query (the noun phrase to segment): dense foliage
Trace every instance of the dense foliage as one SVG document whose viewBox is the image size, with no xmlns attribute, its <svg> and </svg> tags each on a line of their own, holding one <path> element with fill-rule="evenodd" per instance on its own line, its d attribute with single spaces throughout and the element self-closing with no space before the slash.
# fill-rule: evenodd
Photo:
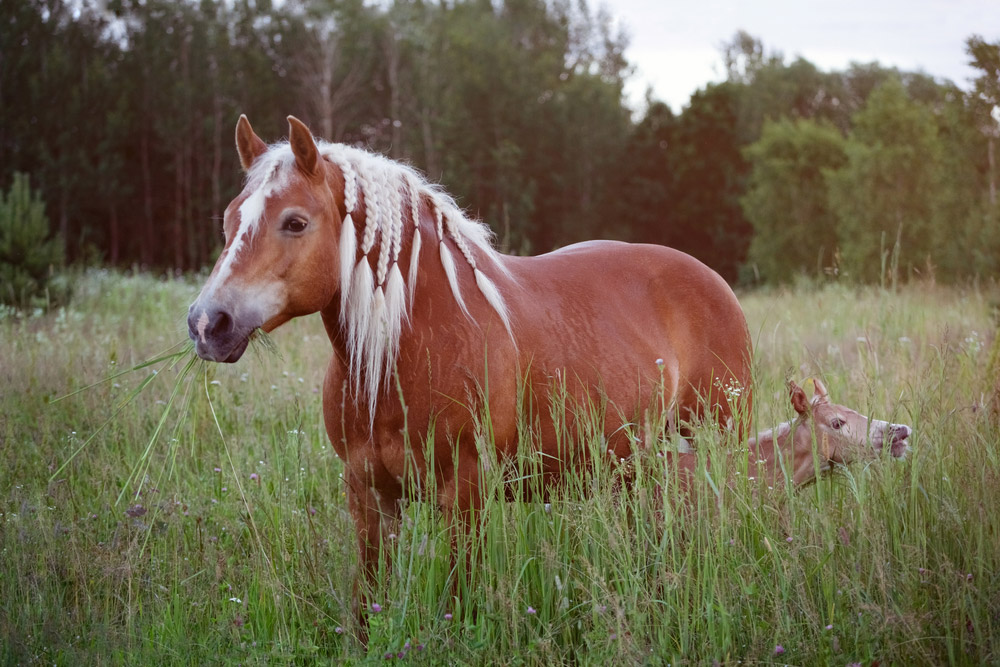
<svg viewBox="0 0 1000 667">
<path fill-rule="evenodd" d="M 968 93 L 948 82 L 868 64 L 825 73 L 801 58 L 789 62 L 743 32 L 723 47 L 728 79 L 698 91 L 679 115 L 652 99 L 639 117 L 628 108 L 622 89 L 632 70 L 624 55 L 628 39 L 606 12 L 591 10 L 585 1 L 537 0 L 366 3 L 362 0 L 181 0 L 0 0 L 0 186 L 8 186 L 15 171 L 27 172 L 44 193 L 52 224 L 66 241 L 70 260 L 99 253 L 108 264 L 186 269 L 204 266 L 217 254 L 223 208 L 239 187 L 240 172 L 230 139 L 237 116 L 246 112 L 261 136 L 273 140 L 286 133 L 285 115 L 297 114 L 321 137 L 370 147 L 414 164 L 457 196 L 462 205 L 494 227 L 505 250 L 534 253 L 595 236 L 665 243 L 699 256 L 731 281 L 782 281 L 823 271 L 867 281 L 884 279 L 891 264 L 902 279 L 918 270 L 947 280 L 993 272 L 1000 264 L 994 147 L 1000 132 L 994 111 L 1000 101 L 1000 43 L 970 36 L 967 57 L 980 74 Z"/>
</svg>

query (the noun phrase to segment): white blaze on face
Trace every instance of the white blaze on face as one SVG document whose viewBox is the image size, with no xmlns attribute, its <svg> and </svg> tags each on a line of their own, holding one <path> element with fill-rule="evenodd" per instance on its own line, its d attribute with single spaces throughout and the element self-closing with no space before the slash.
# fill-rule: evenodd
<svg viewBox="0 0 1000 667">
<path fill-rule="evenodd" d="M 248 188 L 253 186 L 253 192 L 239 205 L 240 222 L 232 241 L 224 251 L 224 257 L 216 272 L 209 279 L 202 291 L 202 296 L 211 296 L 223 286 L 232 274 L 234 267 L 253 236 L 259 230 L 269 198 L 282 192 L 288 184 L 290 170 L 282 154 L 264 155 L 259 162 L 252 167 L 248 179 Z"/>
<path fill-rule="evenodd" d="M 282 193 L 288 184 L 292 170 L 288 157 L 280 153 L 263 155 L 249 172 L 247 189 L 252 191 L 238 207 L 239 224 L 228 247 L 224 250 L 221 262 L 205 284 L 198 299 L 199 305 L 217 301 L 223 292 L 227 293 L 225 299 L 236 317 L 242 315 L 240 311 L 253 310 L 263 323 L 278 313 L 284 305 L 285 291 L 282 285 L 256 282 L 236 289 L 246 292 L 235 299 L 231 293 L 233 286 L 229 282 L 235 267 L 254 236 L 260 230 L 269 199 Z M 199 335 L 204 342 L 204 333 L 209 320 L 204 305 L 197 321 Z"/>
<path fill-rule="evenodd" d="M 268 198 L 282 192 L 287 184 L 289 171 L 280 160 L 272 160 L 261 167 L 267 167 L 266 175 L 255 189 L 239 206 L 240 221 L 239 226 L 232 242 L 227 250 L 226 256 L 213 282 L 221 285 L 228 278 L 243 249 L 249 242 L 253 234 L 257 232 L 264 214 Z M 251 175 L 252 181 L 256 175 L 256 167 Z"/>
</svg>

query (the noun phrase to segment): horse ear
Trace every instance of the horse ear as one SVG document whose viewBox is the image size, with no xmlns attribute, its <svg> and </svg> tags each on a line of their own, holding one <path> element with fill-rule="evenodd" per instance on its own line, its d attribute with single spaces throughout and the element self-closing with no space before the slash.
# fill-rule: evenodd
<svg viewBox="0 0 1000 667">
<path fill-rule="evenodd" d="M 796 411 L 800 415 L 805 415 L 809 413 L 810 405 L 805 393 L 795 382 L 790 380 L 788 383 L 790 394 L 791 402 Z"/>
<path fill-rule="evenodd" d="M 236 144 L 242 166 L 244 170 L 248 170 L 256 158 L 267 150 L 267 146 L 254 132 L 245 114 L 241 115 L 237 124 L 236 131 Z"/>
<path fill-rule="evenodd" d="M 828 392 L 824 384 L 818 379 L 814 379 L 814 402 L 818 404 L 824 404 L 829 403 Z"/>
<path fill-rule="evenodd" d="M 319 153 L 311 132 L 305 124 L 293 116 L 288 116 L 289 128 L 289 141 L 298 166 L 307 176 L 314 176 L 318 173 L 319 161 Z"/>
</svg>

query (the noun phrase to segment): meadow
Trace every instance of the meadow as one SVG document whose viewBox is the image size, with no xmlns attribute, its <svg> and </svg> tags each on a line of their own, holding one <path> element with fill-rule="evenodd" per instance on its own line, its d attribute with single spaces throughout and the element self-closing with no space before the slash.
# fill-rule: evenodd
<svg viewBox="0 0 1000 667">
<path fill-rule="evenodd" d="M 666 473 L 656 452 L 591 472 L 547 503 L 502 500 L 500 471 L 489 482 L 480 534 L 458 545 L 470 558 L 452 560 L 449 528 L 429 503 L 409 503 L 371 598 L 369 650 L 359 645 L 350 604 L 358 560 L 341 471 L 323 427 L 319 392 L 330 348 L 318 316 L 291 322 L 236 365 L 189 364 L 184 317 L 200 282 L 90 270 L 77 278 L 74 298 L 64 309 L 0 317 L 0 662 L 7 664 L 260 664 L 403 661 L 421 664 L 983 664 L 1000 662 L 1000 429 L 989 403 L 994 380 L 987 375 L 997 286 L 946 287 L 921 282 L 893 290 L 831 283 L 740 294 L 755 342 L 756 426 L 763 429 L 793 418 L 784 381 L 822 377 L 835 401 L 915 429 L 907 459 L 872 455 L 801 489 L 756 487 L 736 463 L 703 471 L 690 508 L 657 491 Z M 707 427 L 694 432 L 698 452 L 737 447 Z M 621 486 L 625 466 L 633 483 Z"/>
</svg>

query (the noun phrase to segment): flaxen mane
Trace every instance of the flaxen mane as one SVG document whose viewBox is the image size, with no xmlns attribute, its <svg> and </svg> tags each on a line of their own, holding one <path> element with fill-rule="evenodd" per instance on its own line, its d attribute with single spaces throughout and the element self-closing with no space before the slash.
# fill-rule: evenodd
<svg viewBox="0 0 1000 667">
<path fill-rule="evenodd" d="M 512 334 L 509 313 L 503 297 L 493 280 L 484 273 L 473 251 L 501 273 L 508 274 L 492 244 L 492 232 L 486 225 L 466 218 L 452 198 L 413 169 L 382 156 L 348 146 L 317 141 L 320 154 L 343 172 L 346 215 L 340 238 L 341 327 L 347 344 L 350 374 L 356 396 L 365 396 L 372 416 L 384 381 L 391 377 L 399 347 L 400 335 L 414 305 L 423 240 L 420 222 L 423 212 L 433 222 L 439 258 L 456 302 L 468 317 L 455 262 L 446 239 L 450 239 L 473 271 L 478 288 Z M 262 216 L 265 197 L 287 185 L 295 159 L 288 142 L 273 144 L 253 165 L 247 175 L 248 184 L 260 183 L 241 206 L 241 217 L 251 230 Z M 398 264 L 403 238 L 411 238 L 408 276 L 404 278 Z M 363 221 L 357 220 L 361 200 L 364 205 Z M 369 257 L 377 252 L 374 273 Z"/>
</svg>

